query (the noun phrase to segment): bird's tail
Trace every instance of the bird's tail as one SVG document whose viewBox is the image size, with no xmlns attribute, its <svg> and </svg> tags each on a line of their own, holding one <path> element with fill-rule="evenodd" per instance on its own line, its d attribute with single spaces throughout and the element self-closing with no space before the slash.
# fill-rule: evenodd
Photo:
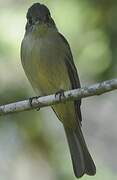
<svg viewBox="0 0 117 180">
<path fill-rule="evenodd" d="M 81 127 L 77 125 L 78 126 L 74 129 L 76 130 L 66 128 L 64 125 L 64 127 L 66 134 L 70 150 L 71 156 L 72 161 L 73 165 L 74 172 L 77 178 L 78 178 L 82 177 L 85 173 L 89 175 L 95 175 L 96 172 L 96 168 L 91 156 L 88 151 L 83 135 L 81 129 Z"/>
</svg>

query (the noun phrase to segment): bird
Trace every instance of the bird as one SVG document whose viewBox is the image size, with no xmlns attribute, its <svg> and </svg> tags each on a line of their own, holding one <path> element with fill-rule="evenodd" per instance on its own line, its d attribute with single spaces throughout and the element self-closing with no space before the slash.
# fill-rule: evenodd
<svg viewBox="0 0 117 180">
<path fill-rule="evenodd" d="M 46 5 L 39 3 L 34 3 L 28 10 L 26 15 L 27 21 L 25 30 L 25 34 L 21 44 L 21 62 L 26 75 L 34 90 L 38 95 L 43 96 L 51 94 L 55 94 L 64 92 L 66 90 L 76 89 L 81 87 L 80 82 L 69 43 L 63 35 L 59 32 L 48 8 Z M 81 177 L 85 174 L 92 176 L 96 174 L 96 169 L 95 164 L 89 152 L 81 129 L 82 123 L 81 124 L 82 119 L 81 110 L 81 100 L 71 101 L 57 104 L 51 106 L 56 115 L 63 125 L 65 132 L 68 144 L 70 150 L 71 158 L 73 166 L 74 173 L 77 178 Z"/>
</svg>

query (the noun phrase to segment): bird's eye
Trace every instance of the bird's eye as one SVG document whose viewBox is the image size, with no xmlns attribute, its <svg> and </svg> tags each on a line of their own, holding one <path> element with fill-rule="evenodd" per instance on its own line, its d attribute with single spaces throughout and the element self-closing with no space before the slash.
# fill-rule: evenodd
<svg viewBox="0 0 117 180">
<path fill-rule="evenodd" d="M 46 15 L 46 21 L 48 21 L 52 18 L 51 17 L 50 15 Z"/>
<path fill-rule="evenodd" d="M 29 17 L 28 22 L 31 26 L 33 22 L 31 17 L 30 19 Z"/>
</svg>

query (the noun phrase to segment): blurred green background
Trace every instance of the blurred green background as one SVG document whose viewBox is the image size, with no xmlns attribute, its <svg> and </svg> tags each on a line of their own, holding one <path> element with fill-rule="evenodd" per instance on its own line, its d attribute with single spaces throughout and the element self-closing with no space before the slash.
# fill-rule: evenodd
<svg viewBox="0 0 117 180">
<path fill-rule="evenodd" d="M 72 168 L 72 166 L 69 152 L 62 126 L 50 108 L 44 108 L 38 112 L 36 111 L 24 112 L 16 114 L 0 117 L 0 180 L 40 180 L 44 179 L 49 180 L 68 180 L 75 179 Z M 79 72 L 82 86 L 91 84 L 108 79 L 110 79 L 117 76 L 117 1 L 103 0 L 40 0 L 39 2 L 46 4 L 48 6 L 60 32 L 67 38 L 70 44 L 74 58 L 74 60 Z M 35 1 L 29 0 L 8 0 L 6 1 L 0 1 L 0 104 L 3 104 L 24 99 L 35 95 L 23 71 L 20 60 L 20 46 L 25 30 L 26 19 L 25 17 L 27 10 Z M 97 97 L 92 97 L 82 100 L 83 126 L 84 135 L 90 151 L 95 161 L 97 168 L 97 174 L 93 177 L 84 176 L 81 180 L 87 180 L 91 179 L 96 180 L 104 180 L 117 179 L 117 118 L 117 96 L 116 91 Z"/>
</svg>

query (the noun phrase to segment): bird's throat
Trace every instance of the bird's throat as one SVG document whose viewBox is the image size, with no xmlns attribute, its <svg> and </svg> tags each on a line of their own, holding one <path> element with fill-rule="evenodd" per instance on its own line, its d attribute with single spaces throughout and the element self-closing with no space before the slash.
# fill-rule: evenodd
<svg viewBox="0 0 117 180">
<path fill-rule="evenodd" d="M 41 37 L 45 36 L 46 32 L 47 34 L 48 28 L 47 24 L 37 24 L 34 29 L 33 34 L 34 36 L 38 36 L 39 37 L 40 36 Z"/>
</svg>

